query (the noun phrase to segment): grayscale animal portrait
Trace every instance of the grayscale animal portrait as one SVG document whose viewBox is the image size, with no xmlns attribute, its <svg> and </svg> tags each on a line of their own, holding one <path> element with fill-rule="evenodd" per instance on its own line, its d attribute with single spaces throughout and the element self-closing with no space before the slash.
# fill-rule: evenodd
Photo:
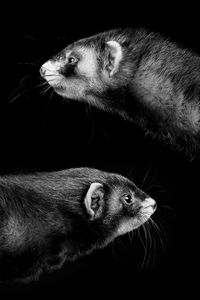
<svg viewBox="0 0 200 300">
<path fill-rule="evenodd" d="M 120 115 L 125 119 L 139 124 L 145 131 L 153 136 L 157 136 L 162 140 L 167 140 L 181 150 L 190 155 L 198 155 L 200 150 L 200 57 L 192 51 L 187 50 L 164 38 L 160 34 L 140 29 L 118 29 L 105 32 L 74 42 L 41 66 L 41 74 L 60 96 L 66 98 L 84 101 L 101 109 Z"/>
<path fill-rule="evenodd" d="M 20 280 L 25 282 L 37 279 L 42 271 L 51 271 L 61 267 L 66 260 L 73 261 L 80 256 L 91 253 L 95 249 L 104 247 L 118 236 L 136 229 L 148 220 L 156 209 L 156 202 L 129 180 L 122 176 L 87 168 L 79 168 L 56 172 L 44 173 L 40 174 L 0 177 L 0 210 L 1 214 L 0 231 L 0 264 L 1 268 L 0 279 L 5 280 Z"/>
<path fill-rule="evenodd" d="M 8 10 L 2 7 L 1 64 L 2 82 L 0 108 L 1 143 L 0 154 L 0 299 L 18 298 L 69 299 L 83 298 L 122 299 L 176 298 L 180 299 L 188 295 L 191 300 L 198 295 L 198 282 L 197 269 L 199 254 L 197 243 L 199 234 L 199 211 L 198 207 L 200 150 L 200 53 L 198 8 L 190 3 L 179 5 L 177 12 L 174 3 L 163 2 L 159 4 L 138 2 L 94 2 L 90 4 L 64 1 L 52 3 L 8 3 Z"/>
</svg>

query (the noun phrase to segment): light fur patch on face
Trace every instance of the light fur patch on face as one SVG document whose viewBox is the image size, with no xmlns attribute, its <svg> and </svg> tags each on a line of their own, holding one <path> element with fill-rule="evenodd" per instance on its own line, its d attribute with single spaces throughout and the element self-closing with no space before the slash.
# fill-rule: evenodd
<svg viewBox="0 0 200 300">
<path fill-rule="evenodd" d="M 84 94 L 86 87 L 87 89 L 87 84 L 82 80 L 78 78 L 76 79 L 72 79 L 62 80 L 59 84 L 59 86 L 63 88 L 56 90 L 56 85 L 55 88 L 56 93 L 65 98 L 79 100 L 83 98 L 84 98 Z"/>
<path fill-rule="evenodd" d="M 85 99 L 86 95 L 86 91 L 87 91 L 96 85 L 97 79 L 97 63 L 96 59 L 95 50 L 90 48 L 82 47 L 77 48 L 65 53 L 65 57 L 60 59 L 56 61 L 54 60 L 50 60 L 43 64 L 41 68 L 40 72 L 43 77 L 49 84 L 51 86 L 55 89 L 56 93 L 66 98 L 71 99 Z M 65 66 L 67 59 L 73 51 L 76 51 L 80 58 L 76 66 L 77 70 L 77 76 L 71 77 L 66 77 L 59 73 L 60 69 Z M 84 76 L 89 80 L 83 80 L 79 74 Z"/>
<path fill-rule="evenodd" d="M 142 225 L 145 221 L 143 222 L 137 218 L 133 219 L 126 219 L 122 220 L 117 230 L 117 236 L 123 235 L 137 228 Z"/>
<path fill-rule="evenodd" d="M 79 48 L 78 50 L 80 53 L 82 57 L 79 62 L 78 64 L 78 68 L 79 72 L 89 78 L 91 78 L 96 77 L 97 69 L 97 62 L 95 50 L 90 48 Z"/>
<path fill-rule="evenodd" d="M 124 218 L 121 222 L 119 226 L 117 231 L 117 235 L 122 235 L 134 230 L 139 227 L 147 221 L 155 211 L 156 207 L 155 206 L 156 203 L 151 197 L 147 198 L 142 202 L 141 203 L 142 206 L 139 212 L 138 211 L 138 215 L 132 218 Z"/>
<path fill-rule="evenodd" d="M 122 203 L 118 201 L 121 190 L 116 187 L 115 188 L 112 192 L 111 196 L 110 197 L 111 200 L 109 204 L 109 210 L 111 214 L 115 214 L 119 212 L 119 210 L 120 212 L 123 206 Z"/>
</svg>

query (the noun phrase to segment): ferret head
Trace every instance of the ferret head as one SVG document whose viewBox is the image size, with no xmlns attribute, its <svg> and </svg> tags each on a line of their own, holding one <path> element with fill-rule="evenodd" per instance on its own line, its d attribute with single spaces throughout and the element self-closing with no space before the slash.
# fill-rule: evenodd
<svg viewBox="0 0 200 300">
<path fill-rule="evenodd" d="M 110 174 L 105 180 L 101 180 L 101 175 L 97 181 L 91 183 L 84 198 L 84 204 L 87 217 L 90 225 L 90 229 L 94 229 L 101 238 L 103 238 L 103 246 L 118 236 L 134 230 L 145 223 L 155 211 L 156 207 L 156 202 L 148 195 L 137 187 L 133 182 L 122 176 L 115 174 Z"/>
<path fill-rule="evenodd" d="M 122 97 L 121 93 L 122 89 L 126 87 L 131 77 L 131 70 L 129 64 L 127 64 L 127 31 L 126 33 L 122 30 L 113 30 L 80 40 L 70 45 L 41 66 L 40 72 L 43 77 L 56 92 L 64 98 L 82 100 L 103 109 L 109 109 L 109 105 L 106 101 L 112 100 L 112 93 L 122 101 Z M 114 108 L 110 104 L 110 109 L 116 109 L 119 104 L 115 103 Z"/>
</svg>

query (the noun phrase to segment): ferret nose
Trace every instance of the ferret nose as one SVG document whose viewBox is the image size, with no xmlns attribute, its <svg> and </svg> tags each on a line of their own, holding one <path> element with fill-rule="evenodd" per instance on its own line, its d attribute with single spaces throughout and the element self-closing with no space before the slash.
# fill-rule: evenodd
<svg viewBox="0 0 200 300">
<path fill-rule="evenodd" d="M 40 73 L 42 77 L 43 76 L 44 77 L 46 73 L 46 69 L 42 66 L 40 69 Z"/>
<path fill-rule="evenodd" d="M 157 203 L 155 202 L 152 206 L 153 210 L 155 211 L 157 208 Z"/>
<path fill-rule="evenodd" d="M 153 207 L 151 208 L 155 211 L 157 207 L 157 204 L 155 200 L 149 197 L 145 199 L 143 203 L 144 206 L 142 207 Z"/>
</svg>

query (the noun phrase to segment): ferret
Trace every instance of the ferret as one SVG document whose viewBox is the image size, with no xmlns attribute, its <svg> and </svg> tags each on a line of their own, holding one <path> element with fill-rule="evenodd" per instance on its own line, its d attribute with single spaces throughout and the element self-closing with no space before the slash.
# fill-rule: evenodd
<svg viewBox="0 0 200 300">
<path fill-rule="evenodd" d="M 137 228 L 146 222 L 156 210 L 156 202 L 131 181 L 123 176 L 90 168 L 76 168 L 61 171 L 19 175 L 0 176 L 0 281 L 15 281 L 28 282 L 38 279 L 41 273 L 58 269 L 67 261 L 73 261 L 81 256 L 89 254 L 96 249 L 104 247 L 117 237 Z"/>
<path fill-rule="evenodd" d="M 182 49 L 179 45 L 163 37 L 158 33 L 150 32 L 145 29 L 130 29 L 116 29 L 105 32 L 74 42 L 42 65 L 40 72 L 43 77 L 56 92 L 64 98 L 84 101 L 106 111 L 119 115 L 125 119 L 134 122 L 143 128 L 149 134 L 162 140 L 168 141 L 176 148 L 185 153 L 194 156 L 200 152 L 200 56 L 186 49 Z"/>
</svg>

